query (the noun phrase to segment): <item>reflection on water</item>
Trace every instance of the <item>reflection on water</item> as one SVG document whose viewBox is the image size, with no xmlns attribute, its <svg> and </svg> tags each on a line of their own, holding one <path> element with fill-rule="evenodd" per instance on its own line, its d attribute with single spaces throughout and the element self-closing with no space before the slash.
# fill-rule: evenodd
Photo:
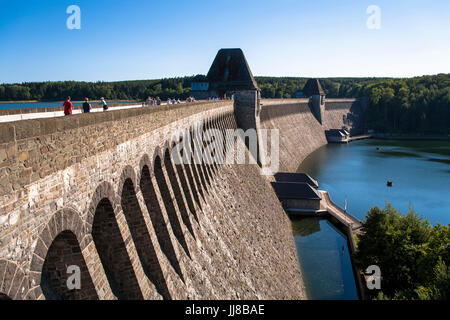
<svg viewBox="0 0 450 320">
<path fill-rule="evenodd" d="M 357 300 L 358 296 L 347 244 L 347 238 L 326 219 L 310 218 L 292 220 L 294 239 L 305 285 L 309 299 L 320 300 Z"/>
<path fill-rule="evenodd" d="M 376 206 L 384 207 L 386 201 L 390 202 L 404 213 L 411 206 L 432 223 L 450 224 L 450 218 L 450 151 L 450 141 L 398 141 L 376 140 L 362 140 L 352 142 L 348 144 L 328 144 L 312 153 L 301 165 L 298 171 L 308 173 L 318 181 L 322 190 L 328 190 L 334 202 L 343 207 L 347 198 L 347 210 L 359 219 L 364 219 L 367 212 L 371 207 Z M 393 181 L 393 187 L 389 188 L 385 185 L 388 180 Z"/>
</svg>

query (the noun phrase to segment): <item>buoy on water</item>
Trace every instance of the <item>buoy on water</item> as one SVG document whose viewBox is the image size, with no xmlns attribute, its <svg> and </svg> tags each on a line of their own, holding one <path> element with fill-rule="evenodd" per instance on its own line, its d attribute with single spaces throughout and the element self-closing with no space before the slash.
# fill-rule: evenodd
<svg viewBox="0 0 450 320">
<path fill-rule="evenodd" d="M 393 186 L 393 182 L 391 181 L 387 181 L 387 185 L 388 187 L 392 187 Z"/>
</svg>

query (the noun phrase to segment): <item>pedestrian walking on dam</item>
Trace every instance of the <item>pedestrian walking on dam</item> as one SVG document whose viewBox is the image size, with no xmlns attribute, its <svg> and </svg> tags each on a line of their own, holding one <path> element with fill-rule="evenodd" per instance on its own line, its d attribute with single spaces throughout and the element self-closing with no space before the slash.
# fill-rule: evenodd
<svg viewBox="0 0 450 320">
<path fill-rule="evenodd" d="M 106 111 L 108 110 L 108 106 L 104 98 L 102 96 L 101 101 L 102 106 L 103 104 L 103 110 Z"/>
<path fill-rule="evenodd" d="M 73 106 L 70 100 L 72 99 L 70 98 L 72 97 L 68 96 L 66 101 L 65 101 L 63 105 L 64 109 L 64 114 L 65 116 L 73 114 L 72 113 Z"/>
<path fill-rule="evenodd" d="M 83 104 L 83 112 L 85 113 L 89 113 L 91 110 L 91 105 L 88 101 L 90 100 L 87 98 L 85 98 L 85 102 Z"/>
</svg>

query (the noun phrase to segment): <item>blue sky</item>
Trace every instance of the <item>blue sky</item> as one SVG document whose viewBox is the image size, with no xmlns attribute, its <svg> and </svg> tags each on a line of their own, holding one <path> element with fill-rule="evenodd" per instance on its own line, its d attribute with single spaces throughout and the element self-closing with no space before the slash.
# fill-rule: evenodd
<svg viewBox="0 0 450 320">
<path fill-rule="evenodd" d="M 162 1 L 146 0 L 0 0 L 0 83 L 57 80 L 112 81 L 116 80 L 151 79 L 199 74 L 206 74 L 219 48 L 241 47 L 255 76 L 276 76 L 328 77 L 337 76 L 389 76 L 398 77 L 442 73 L 450 73 L 450 1 L 446 0 L 339 0 L 166 0 Z M 68 30 L 66 8 L 74 4 L 81 8 L 81 30 Z M 367 29 L 366 22 L 369 16 L 365 11 L 369 5 L 377 5 L 381 10 L 381 30 Z"/>
</svg>

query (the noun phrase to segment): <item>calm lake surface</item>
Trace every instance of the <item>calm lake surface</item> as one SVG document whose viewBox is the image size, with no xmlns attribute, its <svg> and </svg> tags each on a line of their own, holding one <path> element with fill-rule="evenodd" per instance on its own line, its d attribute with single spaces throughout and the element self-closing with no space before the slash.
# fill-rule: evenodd
<svg viewBox="0 0 450 320">
<path fill-rule="evenodd" d="M 301 165 L 297 171 L 307 173 L 319 181 L 319 189 L 329 191 L 332 200 L 342 207 L 347 203 L 347 210 L 356 217 L 363 219 L 370 208 L 377 205 L 383 208 L 386 200 L 403 213 L 407 213 L 409 206 L 433 223 L 450 224 L 450 141 L 413 141 L 375 140 L 359 140 L 346 144 L 328 144 L 312 153 Z M 305 218 L 292 221 L 294 239 L 306 289 L 309 299 L 333 299 L 337 300 L 358 299 L 355 281 L 348 250 L 346 237 L 326 219 Z M 393 187 L 386 187 L 387 180 L 393 181 Z"/>
<path fill-rule="evenodd" d="M 358 296 L 349 253 L 346 236 L 338 230 L 327 219 L 309 218 L 297 219 L 292 220 L 293 234 L 303 278 L 309 300 L 357 300 Z"/>
<path fill-rule="evenodd" d="M 356 217 L 363 219 L 370 208 L 377 205 L 383 208 L 386 200 L 403 213 L 408 212 L 408 206 L 413 206 L 416 211 L 433 224 L 437 223 L 450 224 L 450 141 L 420 141 L 376 140 L 370 139 L 351 142 L 347 144 L 328 144 L 312 153 L 301 165 L 297 171 L 307 173 L 319 181 L 319 189 L 328 190 L 332 200 L 343 208 L 347 198 L 347 210 Z M 393 187 L 386 187 L 387 180 L 393 181 Z"/>
</svg>

